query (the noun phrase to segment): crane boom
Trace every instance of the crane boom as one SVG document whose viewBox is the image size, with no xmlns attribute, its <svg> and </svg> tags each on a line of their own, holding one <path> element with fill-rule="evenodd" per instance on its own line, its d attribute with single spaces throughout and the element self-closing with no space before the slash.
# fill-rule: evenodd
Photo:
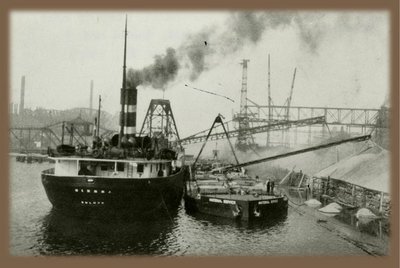
<svg viewBox="0 0 400 268">
<path fill-rule="evenodd" d="M 237 158 L 234 150 L 232 145 L 230 141 L 228 132 L 226 130 L 224 125 L 220 113 L 215 119 L 208 133 L 204 143 L 203 144 L 195 160 L 193 165 L 195 165 L 199 158 L 202 152 L 213 129 L 216 123 L 220 123 L 222 126 L 223 130 L 225 134 L 229 144 L 232 152 L 235 158 L 237 164 L 239 164 L 239 162 Z"/>
<path fill-rule="evenodd" d="M 244 130 L 248 133 L 254 134 L 286 128 L 294 126 L 295 127 L 312 125 L 313 124 L 323 124 L 326 122 L 324 116 L 320 116 L 318 117 L 308 118 L 299 120 L 291 121 L 278 122 L 255 127 L 251 128 L 248 128 Z M 204 141 L 208 135 L 197 135 L 206 132 L 204 131 L 201 132 L 182 139 L 179 142 L 182 144 L 194 143 Z M 225 138 L 226 136 L 224 132 L 214 133 L 209 135 L 210 139 L 213 140 Z M 230 138 L 239 136 L 239 131 L 237 128 L 236 130 L 232 130 L 228 132 Z"/>
<path fill-rule="evenodd" d="M 287 104 L 286 119 L 289 120 L 289 111 L 291 103 L 293 92 L 295 79 L 296 73 L 296 69 L 295 67 L 294 71 L 292 83 L 291 88 L 290 94 L 287 100 Z"/>
<path fill-rule="evenodd" d="M 298 154 L 309 152 L 311 151 L 320 149 L 334 146 L 349 142 L 359 142 L 371 139 L 371 135 L 363 135 L 365 136 L 360 136 L 342 140 L 329 143 L 311 147 L 286 153 L 278 155 L 268 157 L 255 160 L 246 162 L 240 164 L 223 167 L 223 171 L 226 171 L 234 168 L 238 168 L 270 161 Z"/>
</svg>

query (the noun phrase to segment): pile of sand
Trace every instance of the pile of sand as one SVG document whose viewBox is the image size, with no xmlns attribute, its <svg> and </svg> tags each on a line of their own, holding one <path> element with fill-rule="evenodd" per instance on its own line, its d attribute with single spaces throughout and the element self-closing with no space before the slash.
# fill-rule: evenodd
<svg viewBox="0 0 400 268">
<path fill-rule="evenodd" d="M 321 178 L 325 178 L 329 176 L 334 179 L 338 179 L 373 190 L 389 193 L 390 183 L 390 156 L 388 151 L 379 147 L 373 147 L 357 155 L 352 156 L 342 160 L 337 163 L 326 168 L 315 174 L 314 177 Z"/>
<path fill-rule="evenodd" d="M 341 212 L 342 208 L 340 205 L 334 202 L 322 208 L 318 209 L 318 211 L 329 214 L 336 214 Z"/>
<path fill-rule="evenodd" d="M 344 144 L 337 146 L 304 153 L 283 158 L 246 167 L 251 175 L 257 175 L 261 178 L 271 174 L 270 173 L 276 174 L 275 176 L 279 180 L 283 178 L 289 170 L 291 170 L 295 167 L 294 171 L 298 173 L 301 169 L 304 174 L 311 176 L 319 171 L 332 165 L 343 159 L 356 154 L 365 147 L 365 143 L 351 143 L 349 144 Z M 271 148 L 259 154 L 262 156 L 258 156 L 251 152 L 246 153 L 240 152 L 238 154 L 239 162 L 243 162 L 266 157 L 273 156 L 310 147 L 308 146 L 301 146 L 303 147 L 289 148 Z M 286 170 L 286 172 L 273 172 L 278 168 L 282 169 L 282 171 Z"/>
<path fill-rule="evenodd" d="M 358 210 L 356 214 L 357 219 L 365 218 L 374 219 L 379 217 L 377 216 L 368 209 L 366 208 L 362 208 Z"/>
<path fill-rule="evenodd" d="M 308 200 L 304 202 L 307 206 L 312 207 L 317 207 L 321 205 L 322 203 L 319 201 L 315 199 L 312 199 Z"/>
</svg>

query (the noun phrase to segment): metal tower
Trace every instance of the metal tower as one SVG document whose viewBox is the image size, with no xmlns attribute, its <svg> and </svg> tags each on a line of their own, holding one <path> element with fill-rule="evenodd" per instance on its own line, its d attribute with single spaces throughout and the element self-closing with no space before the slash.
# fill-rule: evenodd
<svg viewBox="0 0 400 268">
<path fill-rule="evenodd" d="M 248 59 L 244 59 L 241 63 L 243 67 L 242 76 L 242 85 L 241 92 L 240 109 L 240 113 L 236 117 L 237 122 L 238 120 L 239 126 L 239 133 L 236 145 L 238 149 L 243 150 L 247 150 L 249 145 L 254 143 L 252 139 L 251 133 L 246 130 L 249 129 L 249 119 L 247 111 L 247 65 L 249 61 Z"/>
<path fill-rule="evenodd" d="M 271 92 L 270 75 L 270 56 L 268 53 L 268 124 L 271 124 L 272 122 L 272 103 Z M 270 131 L 268 131 L 267 134 L 267 142 L 266 144 L 268 148 L 270 145 Z"/>
<path fill-rule="evenodd" d="M 144 136 L 146 135 L 152 138 L 164 139 L 164 140 L 169 142 L 172 147 L 177 147 L 180 139 L 171 107 L 169 100 L 161 99 L 152 99 L 151 101 L 144 120 L 140 131 L 138 136 Z M 182 148 L 180 144 L 178 146 Z"/>
</svg>

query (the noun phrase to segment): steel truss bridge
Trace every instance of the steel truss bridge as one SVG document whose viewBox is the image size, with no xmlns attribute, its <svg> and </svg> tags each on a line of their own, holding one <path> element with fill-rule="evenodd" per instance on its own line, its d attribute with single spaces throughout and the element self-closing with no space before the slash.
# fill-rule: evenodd
<svg viewBox="0 0 400 268">
<path fill-rule="evenodd" d="M 388 122 L 378 122 L 378 118 L 388 118 L 389 108 L 375 109 L 345 108 L 314 107 L 294 106 L 289 107 L 289 113 L 287 113 L 288 106 L 271 106 L 271 117 L 273 121 L 288 120 L 299 120 L 312 117 L 320 116 L 324 116 L 328 125 L 341 125 L 353 127 L 372 128 L 378 127 L 379 128 L 388 128 Z M 269 115 L 268 113 L 270 106 L 251 105 L 247 105 L 247 108 L 250 122 L 262 123 L 269 122 Z"/>
<path fill-rule="evenodd" d="M 282 130 L 280 141 L 273 141 L 268 139 L 267 145 L 274 144 L 289 144 L 288 137 L 290 132 L 294 129 L 294 143 L 297 143 L 298 128 L 308 127 L 308 130 L 301 132 L 308 134 L 308 144 L 311 143 L 313 133 L 320 133 L 325 137 L 330 131 L 330 126 L 340 126 L 347 134 L 352 134 L 353 131 L 357 131 L 363 134 L 370 133 L 376 129 L 385 129 L 389 128 L 389 124 L 388 120 L 390 112 L 388 108 L 376 109 L 346 108 L 318 107 L 293 106 L 289 107 L 276 105 L 272 106 L 264 105 L 258 105 L 251 101 L 254 105 L 246 105 L 246 114 L 236 114 L 232 120 L 227 122 L 228 137 L 251 136 L 254 134 L 263 133 L 271 134 L 268 132 Z M 197 143 L 205 141 L 208 129 L 187 137 L 180 140 L 183 145 Z M 227 138 L 222 130 L 210 135 L 209 140 L 215 140 Z M 237 123 L 242 120 L 247 120 L 249 127 L 244 129 L 240 129 Z"/>
<path fill-rule="evenodd" d="M 296 127 L 307 126 L 313 124 L 324 124 L 326 119 L 322 116 L 318 117 L 310 118 L 299 120 L 293 121 L 275 122 L 271 124 L 257 126 L 248 128 L 243 130 L 239 129 L 232 130 L 227 132 L 230 138 L 245 134 L 251 134 L 264 133 L 262 132 L 281 130 L 292 127 Z M 206 140 L 207 135 L 206 133 L 210 130 L 208 129 L 203 131 L 202 131 L 193 135 L 180 140 L 183 145 L 194 143 L 202 142 Z M 224 132 L 218 131 L 218 132 L 210 134 L 209 139 L 212 140 L 224 139 L 226 136 Z"/>
</svg>

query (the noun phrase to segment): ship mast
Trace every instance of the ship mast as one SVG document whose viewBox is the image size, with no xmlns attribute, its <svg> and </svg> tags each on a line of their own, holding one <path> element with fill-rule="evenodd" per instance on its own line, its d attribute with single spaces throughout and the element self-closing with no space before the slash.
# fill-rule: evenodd
<svg viewBox="0 0 400 268">
<path fill-rule="evenodd" d="M 99 102 L 98 113 L 97 128 L 97 136 L 100 137 L 100 122 L 101 106 L 101 95 L 99 95 Z"/>
<path fill-rule="evenodd" d="M 126 53 L 127 33 L 127 17 L 126 15 L 125 28 L 124 48 L 123 68 L 123 77 L 122 81 L 121 98 L 121 104 L 120 123 L 120 130 L 118 142 L 118 146 L 120 149 L 121 145 L 121 140 L 124 134 L 124 128 L 126 124 L 125 119 L 125 101 L 126 81 Z"/>
</svg>

